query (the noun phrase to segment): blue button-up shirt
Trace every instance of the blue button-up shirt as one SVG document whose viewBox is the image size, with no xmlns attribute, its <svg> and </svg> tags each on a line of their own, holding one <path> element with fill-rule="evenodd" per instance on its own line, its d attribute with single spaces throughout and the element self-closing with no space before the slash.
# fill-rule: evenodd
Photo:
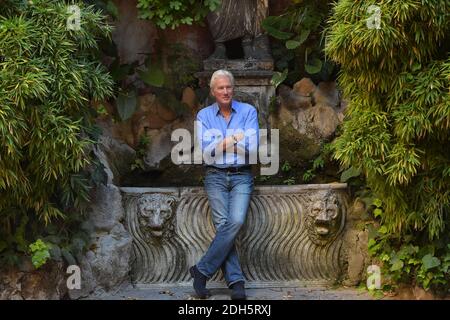
<svg viewBox="0 0 450 320">
<path fill-rule="evenodd" d="M 243 103 L 232 100 L 231 111 L 231 115 L 228 121 L 221 114 L 217 102 L 200 110 L 197 115 L 197 138 L 203 154 L 203 162 L 220 168 L 231 167 L 238 167 L 250 164 L 256 164 L 259 139 L 259 130 L 258 117 L 256 108 L 246 103 Z M 244 133 L 246 137 L 237 143 L 237 153 L 233 152 L 233 148 L 226 152 L 223 152 L 221 147 L 216 150 L 216 146 L 224 139 L 238 133 Z"/>
</svg>

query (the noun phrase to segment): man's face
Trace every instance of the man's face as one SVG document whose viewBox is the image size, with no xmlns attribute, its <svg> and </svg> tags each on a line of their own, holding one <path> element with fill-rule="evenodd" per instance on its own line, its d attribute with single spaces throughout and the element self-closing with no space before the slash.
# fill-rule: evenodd
<svg viewBox="0 0 450 320">
<path fill-rule="evenodd" d="M 216 79 L 214 85 L 213 90 L 212 88 L 211 93 L 215 98 L 216 100 L 219 105 L 230 105 L 232 99 L 233 93 L 233 88 L 231 82 L 229 78 L 225 76 Z"/>
</svg>

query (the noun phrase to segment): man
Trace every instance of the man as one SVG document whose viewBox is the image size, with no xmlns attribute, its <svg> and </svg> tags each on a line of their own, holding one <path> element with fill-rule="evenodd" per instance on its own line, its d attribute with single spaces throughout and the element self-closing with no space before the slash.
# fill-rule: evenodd
<svg viewBox="0 0 450 320">
<path fill-rule="evenodd" d="M 200 143 L 206 163 L 205 189 L 208 196 L 213 222 L 216 229 L 216 235 L 207 251 L 197 264 L 189 269 L 194 281 L 194 288 L 199 298 L 207 298 L 210 294 L 206 287 L 206 282 L 221 268 L 228 286 L 232 291 L 231 299 L 241 300 L 246 298 L 243 275 L 234 242 L 238 233 L 245 221 L 253 187 L 253 177 L 251 170 L 250 163 L 256 163 L 255 157 L 258 147 L 258 141 L 259 129 L 257 111 L 253 106 L 233 100 L 234 78 L 230 72 L 223 70 L 218 70 L 212 75 L 210 84 L 211 94 L 217 99 L 215 103 L 199 111 L 197 121 Z"/>
</svg>

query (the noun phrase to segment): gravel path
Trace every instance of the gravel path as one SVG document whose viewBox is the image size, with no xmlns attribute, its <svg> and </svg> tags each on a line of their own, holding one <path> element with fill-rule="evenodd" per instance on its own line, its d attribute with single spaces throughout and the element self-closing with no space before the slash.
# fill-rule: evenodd
<svg viewBox="0 0 450 320">
<path fill-rule="evenodd" d="M 259 288 L 248 288 L 246 291 L 249 300 L 373 300 L 374 298 L 366 291 L 354 288 L 331 288 L 315 286 L 313 287 L 281 287 Z M 127 288 L 120 291 L 115 294 L 100 295 L 88 299 L 114 300 L 197 300 L 194 292 L 192 288 L 188 286 L 168 286 L 160 288 Z M 211 288 L 212 295 L 208 300 L 230 300 L 230 290 L 225 288 Z"/>
</svg>

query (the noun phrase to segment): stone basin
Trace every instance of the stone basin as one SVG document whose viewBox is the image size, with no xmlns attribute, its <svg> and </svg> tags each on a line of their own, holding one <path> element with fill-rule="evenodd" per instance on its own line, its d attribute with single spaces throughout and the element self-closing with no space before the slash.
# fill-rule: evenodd
<svg viewBox="0 0 450 320">
<path fill-rule="evenodd" d="M 343 238 L 346 220 L 348 203 L 347 184 L 343 183 L 285 186 L 256 186 L 252 198 L 246 222 L 236 241 L 242 268 L 249 287 L 259 287 L 279 285 L 327 285 L 336 283 L 345 273 L 345 259 L 342 254 Z M 191 280 L 187 268 L 196 263 L 209 246 L 215 232 L 210 216 L 208 200 L 203 187 L 145 188 L 120 187 L 126 218 L 126 227 L 133 238 L 133 251 L 132 282 L 139 287 L 146 287 L 170 285 L 191 285 Z M 225 285 L 221 271 L 211 281 L 210 287 Z"/>
</svg>

